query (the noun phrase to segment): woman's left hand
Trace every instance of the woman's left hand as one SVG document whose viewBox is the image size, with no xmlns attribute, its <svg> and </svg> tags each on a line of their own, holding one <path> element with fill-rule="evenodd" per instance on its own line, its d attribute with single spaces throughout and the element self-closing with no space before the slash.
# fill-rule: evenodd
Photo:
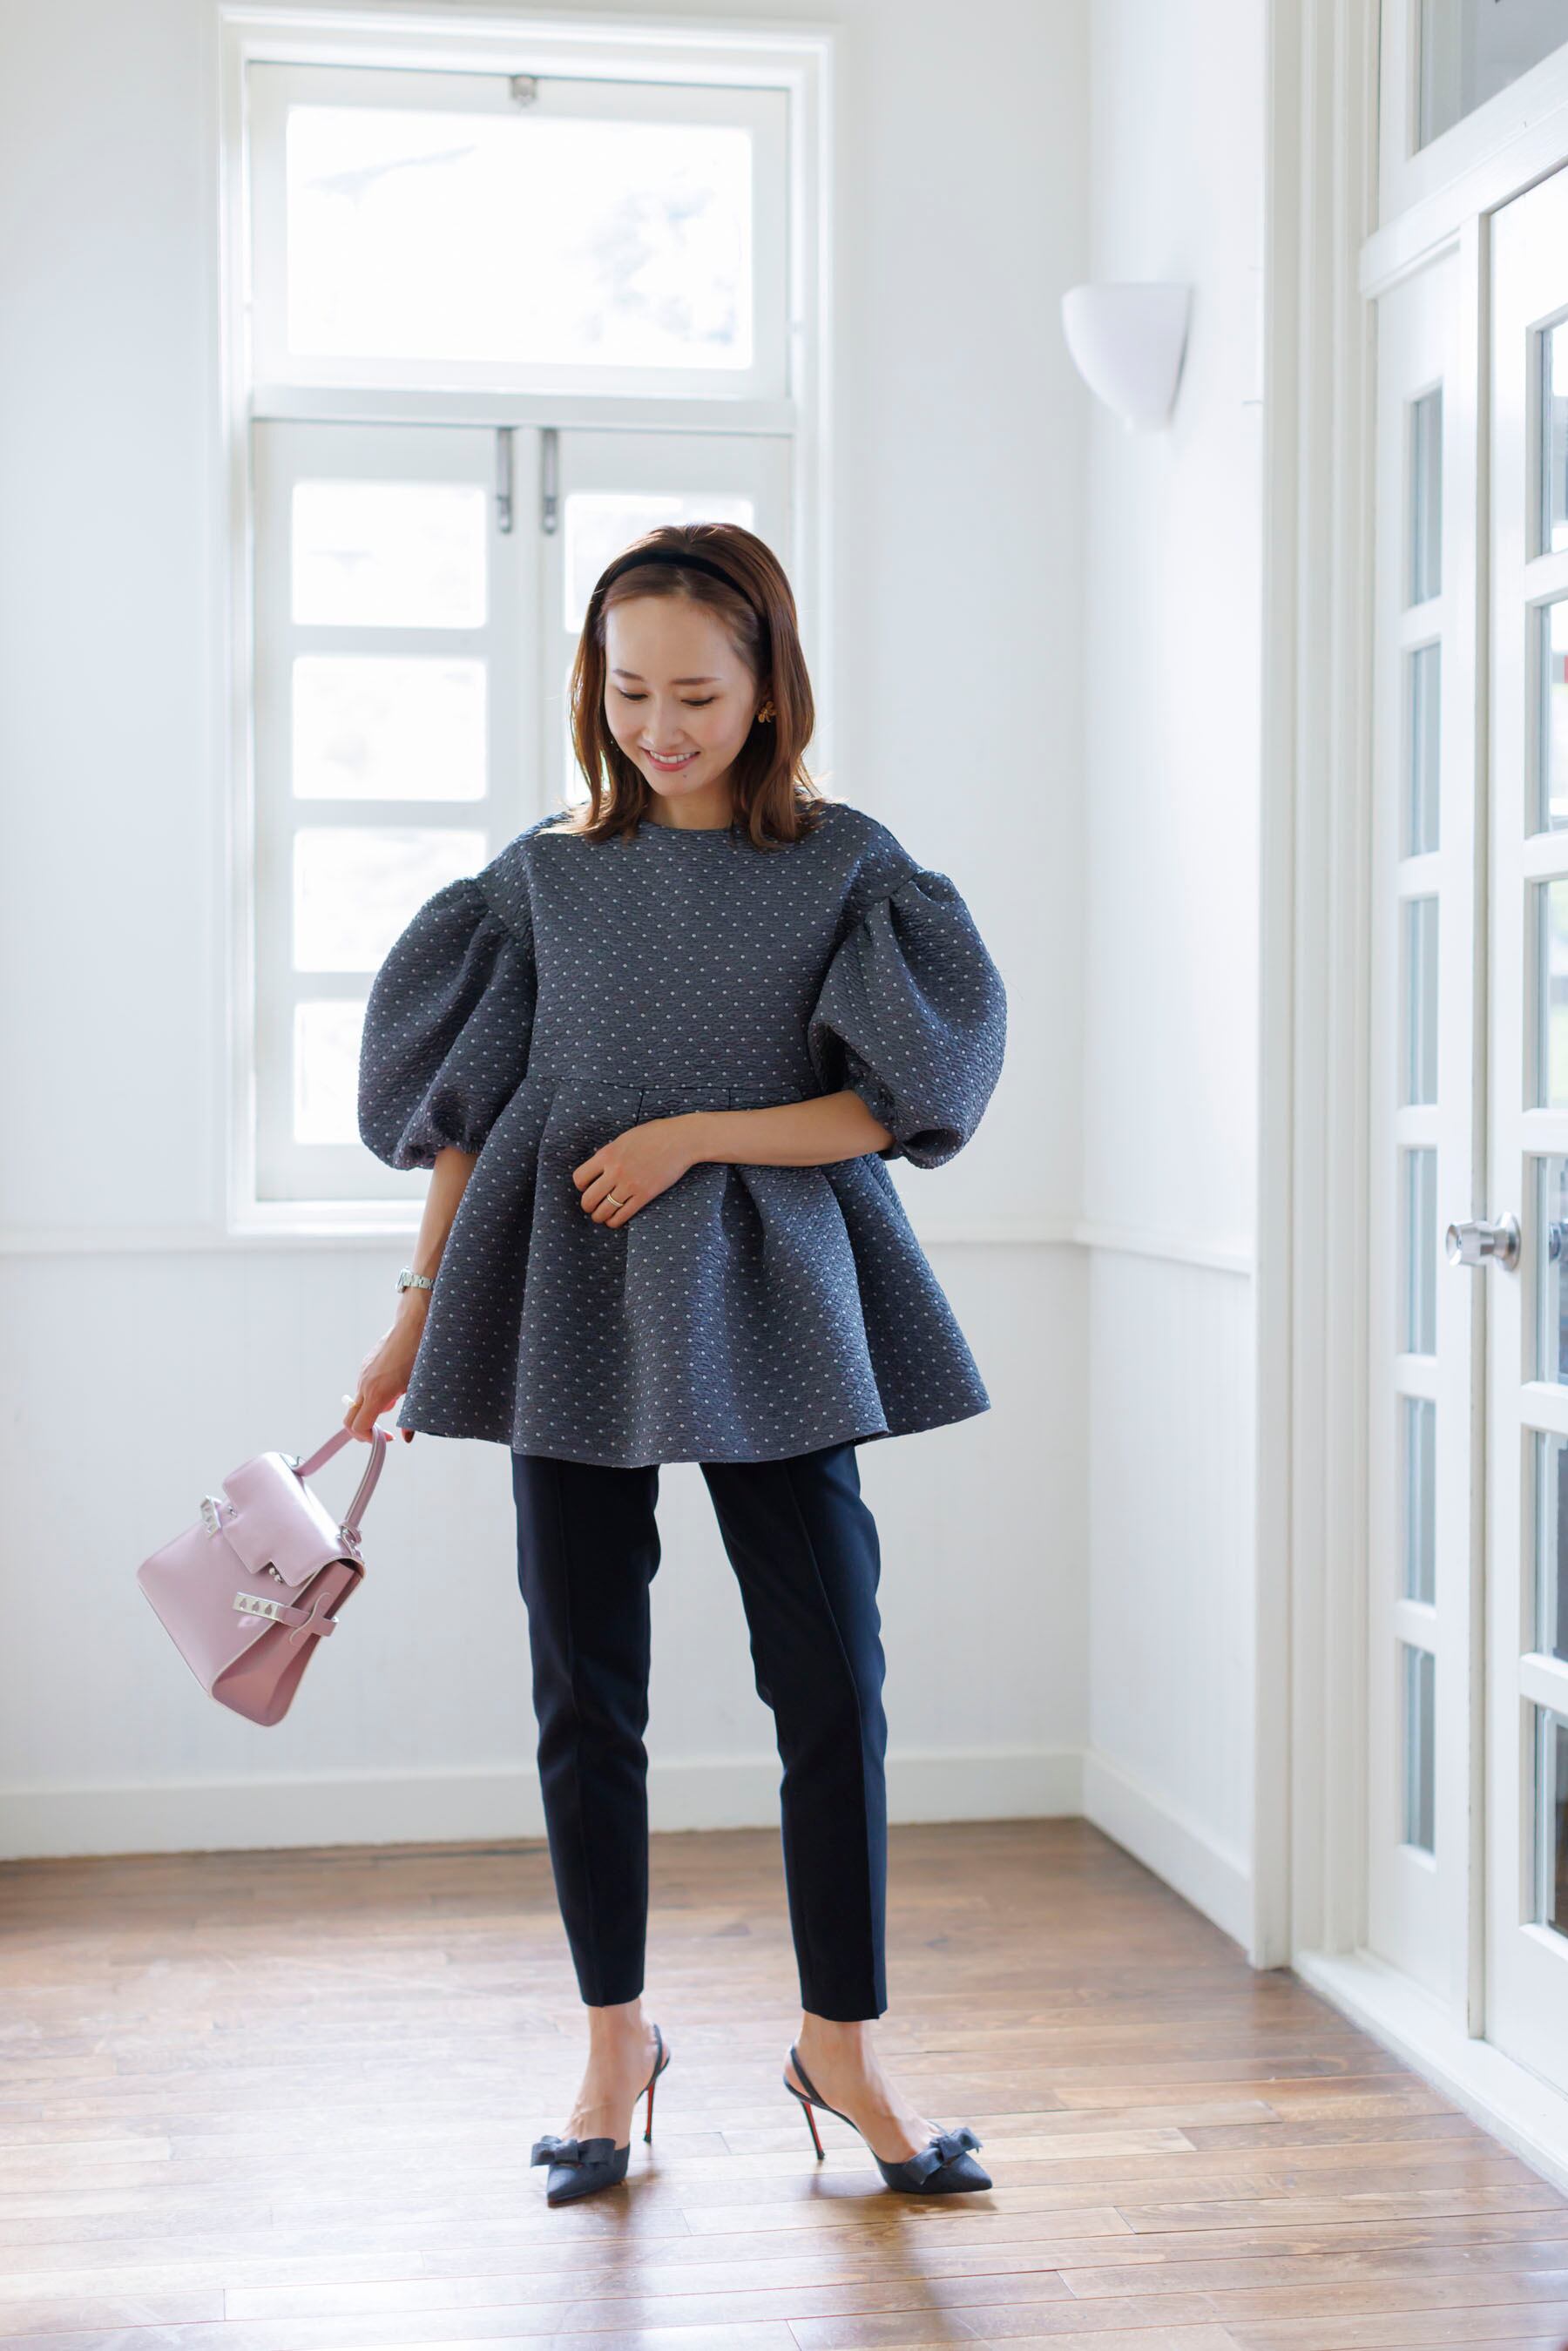
<svg viewBox="0 0 1568 2351">
<path fill-rule="evenodd" d="M 571 1171 L 584 1210 L 597 1222 L 618 1227 L 670 1186 L 695 1163 L 692 1121 L 686 1116 L 654 1118 L 622 1131 Z"/>
</svg>

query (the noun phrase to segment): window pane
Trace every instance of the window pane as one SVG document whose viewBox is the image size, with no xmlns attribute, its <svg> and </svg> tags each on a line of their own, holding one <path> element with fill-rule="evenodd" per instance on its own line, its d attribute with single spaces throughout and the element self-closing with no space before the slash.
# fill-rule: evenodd
<svg viewBox="0 0 1568 2351">
<path fill-rule="evenodd" d="M 1568 319 L 1542 334 L 1541 465 L 1542 513 L 1539 552 L 1555 551 L 1568 545 Z"/>
<path fill-rule="evenodd" d="M 1401 1399 L 1401 1422 L 1404 1456 L 1402 1485 L 1404 1499 L 1404 1596 L 1427 1604 L 1435 1602 L 1435 1404 L 1431 1399 L 1406 1397 Z"/>
<path fill-rule="evenodd" d="M 1568 1238 L 1568 1157 L 1543 1155 L 1536 1161 L 1537 1270 L 1537 1327 L 1536 1377 L 1551 1381 L 1568 1381 L 1568 1325 L 1564 1322 L 1565 1301 L 1562 1279 L 1564 1242 Z"/>
<path fill-rule="evenodd" d="M 1409 754 L 1406 854 L 1421 854 L 1438 846 L 1439 782 L 1440 644 L 1434 643 L 1416 649 L 1409 657 Z"/>
<path fill-rule="evenodd" d="M 1431 1854 L 1434 1850 L 1435 1771 L 1434 1737 L 1435 1720 L 1435 1660 L 1432 1652 L 1402 1643 L 1404 1693 L 1404 1841 Z"/>
<path fill-rule="evenodd" d="M 292 615 L 298 624 L 479 628 L 486 620 L 486 494 L 478 483 L 315 480 L 296 483 L 292 504 Z"/>
<path fill-rule="evenodd" d="M 1540 693 L 1538 707 L 1536 756 L 1540 801 L 1538 822 L 1542 829 L 1557 829 L 1568 822 L 1568 600 L 1559 600 L 1539 609 L 1536 618 Z"/>
<path fill-rule="evenodd" d="M 1537 1710 L 1537 1920 L 1563 1933 L 1568 1932 L 1568 1722 L 1544 1708 Z"/>
<path fill-rule="evenodd" d="M 1437 1102 L 1438 956 L 1438 903 L 1434 897 L 1408 901 L 1404 910 L 1405 942 L 1406 1101 L 1413 1104 L 1431 1104 Z"/>
<path fill-rule="evenodd" d="M 1412 403 L 1410 422 L 1410 475 L 1408 502 L 1410 537 L 1408 602 L 1418 603 L 1438 594 L 1441 587 L 1441 536 L 1442 516 L 1441 444 L 1442 393 L 1440 385 Z"/>
<path fill-rule="evenodd" d="M 1421 147 L 1464 118 L 1568 40 L 1568 26 L 1558 0 L 1545 0 L 1545 5 L 1498 5 L 1498 0 L 1420 0 L 1417 147 Z"/>
<path fill-rule="evenodd" d="M 306 828 L 296 835 L 294 870 L 294 965 L 297 971 L 373 971 L 424 901 L 449 882 L 473 873 L 486 859 L 486 836 L 481 831 L 384 828 L 322 829 Z"/>
<path fill-rule="evenodd" d="M 1435 1353 L 1436 1257 L 1436 1189 L 1437 1155 L 1435 1149 L 1424 1148 L 1405 1152 L 1404 1210 L 1406 1235 L 1405 1317 L 1406 1352 L 1420 1354 Z"/>
<path fill-rule="evenodd" d="M 295 660 L 292 675 L 293 787 L 297 798 L 465 799 L 483 797 L 486 779 L 486 672 L 483 661 L 417 656 L 397 658 L 310 655 Z"/>
<path fill-rule="evenodd" d="M 1554 1434 L 1538 1433 L 1533 1439 L 1536 1459 L 1537 1617 L 1532 1639 L 1535 1650 L 1568 1661 L 1568 1443 Z"/>
<path fill-rule="evenodd" d="M 1561 880 L 1535 886 L 1537 995 L 1535 1027 L 1537 1041 L 1537 1103 L 1544 1107 L 1568 1106 L 1568 881 Z"/>
<path fill-rule="evenodd" d="M 339 1144 L 358 1143 L 357 1100 L 358 1063 L 364 1008 L 361 1002 L 335 1000 L 302 1002 L 296 1007 L 293 1130 L 296 1142 L 308 1144 Z"/>
<path fill-rule="evenodd" d="M 631 542 L 659 524 L 727 521 L 755 530 L 754 501 L 742 495 L 674 492 L 642 495 L 619 491 L 573 493 L 565 501 L 564 628 L 574 635 L 580 632 L 591 590 L 603 568 Z"/>
<path fill-rule="evenodd" d="M 580 368 L 749 368 L 752 363 L 752 136 L 737 126 L 303 106 L 290 110 L 287 131 L 287 335 L 298 354 L 547 364 Z"/>
</svg>

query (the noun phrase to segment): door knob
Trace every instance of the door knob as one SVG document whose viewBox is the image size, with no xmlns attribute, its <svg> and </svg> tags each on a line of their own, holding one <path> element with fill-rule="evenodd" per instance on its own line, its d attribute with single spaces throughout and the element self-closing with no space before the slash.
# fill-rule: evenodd
<svg viewBox="0 0 1568 2351">
<path fill-rule="evenodd" d="M 1517 1265 L 1521 1248 L 1521 1230 L 1516 1217 L 1511 1211 L 1497 1220 L 1468 1220 L 1448 1225 L 1445 1240 L 1446 1254 L 1450 1262 L 1476 1267 L 1495 1260 L 1510 1270 Z"/>
</svg>

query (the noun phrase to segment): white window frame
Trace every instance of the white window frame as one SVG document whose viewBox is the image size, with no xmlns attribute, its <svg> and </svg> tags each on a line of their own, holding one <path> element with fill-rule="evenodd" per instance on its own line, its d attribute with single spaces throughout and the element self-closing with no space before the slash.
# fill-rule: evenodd
<svg viewBox="0 0 1568 2351">
<path fill-rule="evenodd" d="M 221 7 L 219 120 L 223 180 L 217 277 L 222 329 L 217 511 L 225 536 L 227 795 L 220 896 L 229 912 L 225 1058 L 216 1094 L 229 1103 L 225 1228 L 232 1237 L 381 1240 L 416 1229 L 423 1180 L 391 1176 L 367 1156 L 363 1198 L 264 1198 L 258 1155 L 257 844 L 260 812 L 254 747 L 253 567 L 256 519 L 251 426 L 270 420 L 669 431 L 787 437 L 793 451 L 789 493 L 790 566 L 821 718 L 810 756 L 818 768 L 831 764 L 825 726 L 834 700 L 833 622 L 827 563 L 831 455 L 828 428 L 830 278 L 823 226 L 829 214 L 835 35 L 829 29 L 706 32 L 689 23 L 632 25 L 622 19 L 530 20 L 455 16 L 438 26 L 338 7 L 314 19 L 289 6 Z M 749 91 L 786 94 L 787 218 L 757 225 L 759 248 L 770 239 L 785 271 L 780 335 L 759 339 L 747 390 L 727 371 L 723 392 L 685 377 L 662 389 L 517 391 L 474 379 L 454 384 L 368 381 L 359 361 L 334 381 L 286 380 L 256 365 L 277 347 L 256 318 L 257 284 L 253 280 L 248 68 L 254 63 L 339 74 L 372 66 L 407 75 L 398 103 L 418 84 L 438 98 L 436 77 L 487 77 L 493 89 L 516 73 L 615 84 L 711 85 L 733 113 Z M 451 820 L 462 824 L 466 803 L 452 803 Z"/>
<path fill-rule="evenodd" d="M 507 390 L 512 369 L 501 361 L 398 360 L 363 357 L 301 357 L 288 351 L 283 314 L 286 291 L 284 131 L 287 110 L 298 104 L 464 114 L 517 120 L 509 76 L 338 68 L 287 66 L 257 60 L 246 79 L 251 157 L 252 325 L 255 371 L 259 386 L 351 387 L 427 390 Z M 530 380 L 543 394 L 586 392 L 599 402 L 614 393 L 642 402 L 685 396 L 704 402 L 789 397 L 787 97 L 778 89 L 707 88 L 632 81 L 540 77 L 528 116 L 533 120 L 703 120 L 747 130 L 757 164 L 751 271 L 753 355 L 749 368 L 597 368 L 585 381 L 580 370 L 539 363 L 529 366 Z"/>
<path fill-rule="evenodd" d="M 1484 1057 L 1477 1024 L 1477 829 L 1481 763 L 1474 716 L 1478 694 L 1476 571 L 1479 428 L 1464 365 L 1465 278 L 1462 259 L 1450 247 L 1383 293 L 1378 308 L 1374 496 L 1369 1081 L 1367 1697 L 1365 1946 L 1462 2016 L 1473 1994 L 1469 1965 L 1481 1921 L 1473 1802 L 1481 1766 L 1479 1713 L 1479 1503 L 1484 1467 L 1477 1397 L 1484 1325 L 1477 1288 L 1437 1263 L 1446 1226 L 1475 1213 L 1484 1147 Z M 1435 1589 L 1430 1603 L 1406 1594 L 1403 1405 L 1419 1399 L 1435 1406 Z M 1400 1665 L 1406 1647 L 1435 1658 L 1434 1849 L 1406 1842 L 1406 1770 Z M 1412 769 L 1411 654 L 1435 645 L 1440 659 L 1438 826 L 1436 843 L 1416 852 L 1406 837 Z M 1414 601 L 1409 573 L 1414 508 L 1414 402 L 1434 390 L 1441 393 L 1439 587 L 1424 601 Z M 1437 924 L 1438 1052 L 1434 1098 L 1413 1103 L 1406 1083 L 1412 1018 L 1406 921 L 1415 901 L 1429 903 Z M 1405 1353 L 1413 1236 L 1406 1227 L 1406 1152 L 1434 1153 L 1435 1207 L 1426 1266 L 1434 1284 L 1435 1327 L 1428 1353 Z"/>
<path fill-rule="evenodd" d="M 540 618 L 528 593 L 536 568 L 520 559 L 519 538 L 497 538 L 492 526 L 495 435 L 481 428 L 259 423 L 254 434 L 256 640 L 253 751 L 256 781 L 254 846 L 256 1081 L 254 1134 L 257 1191 L 269 1204 L 405 1202 L 422 1197 L 427 1176 L 391 1170 L 358 1144 L 298 1144 L 292 1136 L 295 1007 L 325 1001 L 363 1002 L 371 973 L 296 972 L 293 962 L 293 868 L 300 837 L 318 829 L 373 833 L 387 826 L 476 834 L 479 844 L 462 870 L 475 872 L 535 813 L 521 800 L 522 735 L 532 681 L 519 650 L 538 643 Z M 463 657 L 483 661 L 487 684 L 486 789 L 479 798 L 319 800 L 295 799 L 290 770 L 290 693 L 295 660 L 316 650 L 332 656 Z M 290 512 L 296 486 L 323 477 L 335 481 L 441 482 L 462 486 L 482 501 L 485 616 L 473 629 L 309 627 L 294 621 L 289 592 Z"/>
<path fill-rule="evenodd" d="M 1500 199 L 1520 184 L 1521 142 L 1540 143 L 1543 171 L 1552 153 L 1560 153 L 1561 125 L 1551 119 L 1568 105 L 1568 46 L 1558 48 L 1423 147 L 1415 148 L 1419 111 L 1419 0 L 1381 0 L 1379 78 L 1384 99 L 1379 116 L 1378 223 L 1399 223 L 1420 246 L 1429 244 L 1446 206 L 1454 202 L 1456 182 L 1466 181 L 1467 209 Z M 1495 188 L 1482 191 L 1476 178 L 1497 172 Z"/>
</svg>

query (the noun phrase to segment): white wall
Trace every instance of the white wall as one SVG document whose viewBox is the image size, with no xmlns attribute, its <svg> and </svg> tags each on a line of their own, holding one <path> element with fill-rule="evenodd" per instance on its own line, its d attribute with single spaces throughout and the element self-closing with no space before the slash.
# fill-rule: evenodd
<svg viewBox="0 0 1568 2351">
<path fill-rule="evenodd" d="M 136 1562 L 191 1518 L 201 1491 L 261 1446 L 302 1449 L 334 1427 L 361 1355 L 383 1325 L 400 1246 L 225 1243 L 218 1061 L 224 942 L 213 261 L 214 21 L 209 0 L 9 0 L 0 64 L 0 297 L 12 357 L 0 377 L 0 762 L 8 804 L 0 902 L 10 1146 L 0 1164 L 5 1349 L 0 1396 L 8 1593 L 0 1662 L 0 1852 L 17 1855 L 538 1833 L 540 1822 L 504 1450 L 424 1437 L 395 1451 L 367 1527 L 372 1571 L 283 1726 L 262 1733 L 204 1699 L 133 1583 Z M 1086 9 L 1023 0 L 844 0 L 835 253 L 839 679 L 832 782 L 961 883 L 1009 981 L 1010 1063 L 981 1136 L 949 1170 L 900 1173 L 915 1217 L 959 1236 L 931 1250 L 997 1399 L 994 1412 L 955 1427 L 861 1449 L 862 1481 L 882 1525 L 895 1817 L 1074 1811 L 1085 1729 L 1085 1260 L 1069 1245 L 1080 1162 L 1083 400 L 1061 343 L 1058 295 L 1084 273 Z M 778 1765 L 750 1676 L 742 1614 L 695 1465 L 665 1469 L 650 1750 L 657 1823 L 776 1820 Z M 776 1 L 712 16 L 788 16 Z"/>
<path fill-rule="evenodd" d="M 1189 343 L 1173 419 L 1166 431 L 1132 436 L 1097 406 L 1090 436 L 1086 676 L 1087 930 L 1085 966 L 1083 1202 L 1095 1259 L 1090 1294 L 1091 1687 L 1085 1811 L 1241 1939 L 1248 1939 L 1251 1842 L 1252 1336 L 1258 957 L 1265 10 L 1259 0 L 1092 0 L 1090 256 L 1093 279 L 1173 279 L 1194 288 Z"/>
</svg>

